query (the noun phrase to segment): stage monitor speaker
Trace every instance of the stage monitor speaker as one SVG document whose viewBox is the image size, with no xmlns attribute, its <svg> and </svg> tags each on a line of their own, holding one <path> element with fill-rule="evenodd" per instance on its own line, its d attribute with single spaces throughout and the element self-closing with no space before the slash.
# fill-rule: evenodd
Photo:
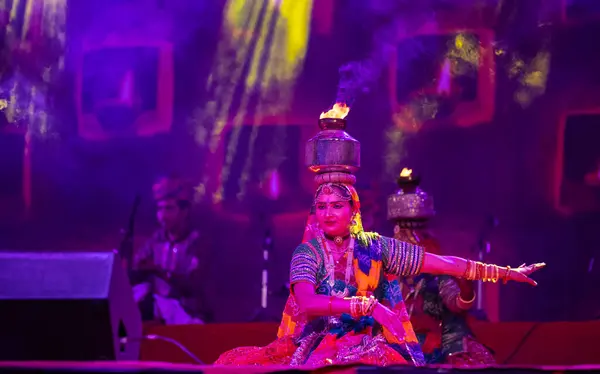
<svg viewBox="0 0 600 374">
<path fill-rule="evenodd" d="M 14 252 L 0 251 L 0 361 L 17 360 L 85 361 L 90 360 L 138 360 L 142 325 L 139 309 L 134 301 L 131 287 L 119 256 L 112 252 Z M 123 337 L 129 338 L 126 345 L 120 343 Z"/>
</svg>

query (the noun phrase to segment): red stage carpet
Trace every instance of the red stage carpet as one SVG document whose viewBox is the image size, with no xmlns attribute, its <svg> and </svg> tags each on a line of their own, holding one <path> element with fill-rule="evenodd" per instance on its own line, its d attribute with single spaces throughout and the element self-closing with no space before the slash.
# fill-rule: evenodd
<svg viewBox="0 0 600 374">
<path fill-rule="evenodd" d="M 494 350 L 499 364 L 510 364 L 502 367 L 469 369 L 469 374 L 480 373 L 534 373 L 547 372 L 564 374 L 571 371 L 600 372 L 600 322 L 581 323 L 520 323 L 478 324 L 473 327 L 481 340 Z M 191 365 L 194 361 L 175 344 L 159 340 L 148 340 L 142 343 L 141 362 L 0 362 L 0 373 L 187 373 L 191 372 L 220 374 L 231 373 L 266 373 L 270 372 L 321 373 L 388 373 L 401 372 L 405 374 L 440 374 L 440 367 L 415 368 L 410 366 L 386 368 L 362 367 L 332 367 L 316 370 L 304 370 L 300 368 L 278 367 L 261 368 L 257 367 L 245 367 L 241 368 Z M 201 326 L 179 326 L 173 327 L 157 326 L 147 327 L 146 332 L 177 341 L 206 363 L 212 363 L 223 351 L 242 345 L 265 345 L 275 337 L 277 325 L 268 323 L 248 324 L 220 324 Z M 462 372 L 458 369 L 443 368 L 444 373 Z"/>
<path fill-rule="evenodd" d="M 83 363 L 71 362 L 56 363 L 52 362 L 30 362 L 26 363 L 4 362 L 0 364 L 0 373 L 195 373 L 218 374 L 249 374 L 272 373 L 295 373 L 360 374 L 391 373 L 414 374 L 438 374 L 442 372 L 447 374 L 458 373 L 506 374 L 511 373 L 536 374 L 546 373 L 559 374 L 583 371 L 587 373 L 600 373 L 600 366 L 558 367 L 508 367 L 486 368 L 474 368 L 467 371 L 442 366 L 417 368 L 409 366 L 400 366 L 381 368 L 365 366 L 329 367 L 318 369 L 308 369 L 284 367 L 272 367 L 268 368 L 252 367 L 235 367 L 201 366 L 185 364 L 173 364 L 153 362 L 87 362 Z"/>
<path fill-rule="evenodd" d="M 586 364 L 600 365 L 600 320 L 592 322 L 572 322 L 538 323 L 521 322 L 515 323 L 478 323 L 472 326 L 479 339 L 494 351 L 498 364 L 519 365 L 553 365 L 566 366 Z M 146 333 L 172 338 L 182 344 L 205 363 L 213 363 L 222 352 L 240 346 L 257 345 L 261 346 L 269 343 L 276 337 L 277 323 L 252 323 L 250 324 L 218 324 L 199 326 L 158 326 L 148 327 Z M 141 360 L 182 363 L 194 363 L 191 359 L 175 345 L 162 341 L 145 341 L 142 345 Z"/>
</svg>

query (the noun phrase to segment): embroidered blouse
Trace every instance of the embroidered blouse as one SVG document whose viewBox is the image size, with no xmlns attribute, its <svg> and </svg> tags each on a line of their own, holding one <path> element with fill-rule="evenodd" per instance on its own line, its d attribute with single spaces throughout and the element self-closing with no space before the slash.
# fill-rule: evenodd
<svg viewBox="0 0 600 374">
<path fill-rule="evenodd" d="M 390 275 L 407 277 L 416 275 L 420 273 L 423 264 L 424 256 L 424 251 L 423 247 L 383 236 L 376 236 L 372 238 L 372 242 L 368 249 L 373 252 L 370 257 L 374 259 L 380 258 L 382 262 L 384 272 Z M 325 266 L 324 253 L 315 240 L 299 245 L 295 250 L 292 256 L 290 274 L 290 285 L 300 282 L 307 282 L 316 286 L 324 280 L 327 276 Z M 361 257 L 358 251 L 361 246 L 356 240 L 354 250 L 354 258 L 359 259 L 359 265 L 361 265 Z"/>
</svg>

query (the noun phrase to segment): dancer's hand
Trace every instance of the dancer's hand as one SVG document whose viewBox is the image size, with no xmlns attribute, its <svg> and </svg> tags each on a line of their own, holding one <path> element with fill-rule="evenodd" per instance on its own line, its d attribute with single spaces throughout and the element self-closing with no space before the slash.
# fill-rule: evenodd
<svg viewBox="0 0 600 374">
<path fill-rule="evenodd" d="M 372 315 L 375 320 L 384 327 L 391 333 L 399 339 L 403 339 L 405 335 L 405 331 L 403 326 L 402 321 L 399 315 L 378 302 L 373 311 Z"/>
<path fill-rule="evenodd" d="M 544 263 L 538 263 L 530 265 L 526 265 L 525 263 L 515 269 L 510 269 L 508 276 L 508 280 L 512 280 L 512 281 L 528 283 L 536 287 L 537 283 L 533 279 L 529 278 L 529 275 L 536 271 L 542 269 L 547 265 Z"/>
</svg>

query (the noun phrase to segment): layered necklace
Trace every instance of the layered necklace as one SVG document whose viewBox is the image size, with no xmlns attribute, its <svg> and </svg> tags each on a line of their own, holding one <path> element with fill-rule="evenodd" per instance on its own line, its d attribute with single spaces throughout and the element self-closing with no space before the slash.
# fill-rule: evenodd
<svg viewBox="0 0 600 374">
<path fill-rule="evenodd" d="M 349 291 L 348 287 L 352 271 L 353 259 L 354 238 L 350 238 L 348 246 L 340 247 L 345 238 L 341 237 L 335 237 L 333 241 L 339 248 L 331 248 L 328 241 L 325 238 L 325 234 L 318 237 L 321 245 L 325 252 L 325 267 L 328 273 L 328 283 L 331 288 L 331 296 L 340 298 L 344 298 L 349 295 Z M 341 291 L 334 291 L 335 279 L 335 265 L 339 263 L 346 255 L 347 257 L 344 281 L 344 289 Z M 334 254 L 339 256 L 337 261 L 335 261 Z"/>
</svg>

